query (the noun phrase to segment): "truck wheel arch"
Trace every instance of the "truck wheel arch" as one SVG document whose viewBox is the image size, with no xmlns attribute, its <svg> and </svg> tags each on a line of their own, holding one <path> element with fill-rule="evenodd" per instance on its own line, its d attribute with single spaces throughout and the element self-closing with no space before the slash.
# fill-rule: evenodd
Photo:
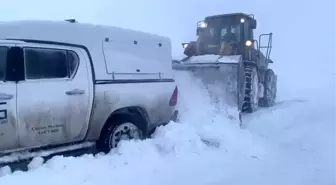
<svg viewBox="0 0 336 185">
<path fill-rule="evenodd" d="M 115 121 L 120 119 L 123 117 L 130 117 L 128 116 L 140 118 L 142 120 L 139 120 L 141 124 L 136 126 L 142 127 L 141 128 L 141 129 L 143 132 L 145 138 L 148 134 L 148 131 L 149 119 L 148 115 L 144 108 L 136 106 L 129 106 L 131 107 L 126 107 L 118 109 L 114 111 L 109 115 L 100 131 L 100 135 L 97 143 L 98 147 L 97 145 L 98 149 L 100 147 L 98 143 L 102 140 L 108 130 Z"/>
</svg>

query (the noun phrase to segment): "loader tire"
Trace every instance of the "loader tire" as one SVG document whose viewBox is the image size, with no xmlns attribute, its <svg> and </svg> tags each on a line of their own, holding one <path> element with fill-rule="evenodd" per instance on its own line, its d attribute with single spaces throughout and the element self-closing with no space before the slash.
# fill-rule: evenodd
<svg viewBox="0 0 336 185">
<path fill-rule="evenodd" d="M 244 99 L 242 107 L 242 112 L 245 113 L 251 113 L 255 112 L 258 106 L 258 100 L 259 102 L 258 95 L 258 75 L 256 67 L 252 66 L 246 66 L 244 67 L 245 79 L 245 90 Z"/>
<path fill-rule="evenodd" d="M 259 102 L 260 106 L 265 107 L 270 107 L 274 105 L 275 104 L 277 89 L 277 77 L 272 69 L 267 69 L 266 73 L 265 71 L 264 90 L 264 94 L 262 98 L 261 98 Z"/>
</svg>

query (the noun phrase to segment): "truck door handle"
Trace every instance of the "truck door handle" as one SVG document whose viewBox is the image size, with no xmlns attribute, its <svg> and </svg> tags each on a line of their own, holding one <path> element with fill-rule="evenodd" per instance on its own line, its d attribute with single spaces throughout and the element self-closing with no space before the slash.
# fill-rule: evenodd
<svg viewBox="0 0 336 185">
<path fill-rule="evenodd" d="M 13 98 L 14 96 L 10 94 L 8 94 L 0 93 L 0 100 L 9 100 Z"/>
<path fill-rule="evenodd" d="M 68 91 L 65 92 L 66 95 L 81 95 L 85 93 L 85 90 L 75 89 Z"/>
</svg>

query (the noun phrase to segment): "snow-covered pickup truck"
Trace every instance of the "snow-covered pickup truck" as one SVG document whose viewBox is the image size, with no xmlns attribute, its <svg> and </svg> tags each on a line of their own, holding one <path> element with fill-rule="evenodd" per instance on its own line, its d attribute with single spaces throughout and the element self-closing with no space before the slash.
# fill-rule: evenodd
<svg viewBox="0 0 336 185">
<path fill-rule="evenodd" d="M 15 152 L 30 151 L 45 147 L 52 148 L 80 145 L 91 141 L 100 151 L 108 152 L 124 139 L 142 139 L 147 137 L 150 132 L 158 126 L 166 124 L 171 120 L 175 121 L 178 113 L 176 109 L 178 89 L 172 75 L 171 60 L 171 43 L 169 38 L 133 30 L 114 27 L 85 24 L 69 21 L 17 21 L 0 23 L 0 155 L 7 155 Z M 1 159 L 0 163 L 9 161 Z M 66 150 L 58 148 L 57 151 Z"/>
</svg>

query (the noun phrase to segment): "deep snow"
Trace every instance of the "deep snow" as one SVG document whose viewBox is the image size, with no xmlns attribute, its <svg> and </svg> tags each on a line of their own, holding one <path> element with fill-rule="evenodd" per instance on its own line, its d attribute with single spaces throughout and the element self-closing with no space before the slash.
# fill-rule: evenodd
<svg viewBox="0 0 336 185">
<path fill-rule="evenodd" d="M 40 159 L 36 159 L 30 166 L 32 170 L 25 172 L 8 173 L 7 168 L 3 169 L 0 185 L 32 184 L 37 185 L 95 185 L 100 183 L 109 184 L 117 183 L 130 184 L 195 184 L 224 185 L 222 184 L 255 185 L 271 184 L 288 185 L 335 185 L 335 80 L 336 76 L 335 67 L 335 1 L 326 0 L 312 1 L 302 1 L 251 1 L 247 0 L 237 1 L 210 0 L 204 1 L 184 0 L 156 1 L 152 0 L 140 1 L 132 1 L 102 0 L 83 3 L 79 0 L 67 1 L 44 1 L 40 0 L 20 1 L 3 1 L 0 7 L 1 20 L 34 19 L 48 19 L 59 20 L 75 18 L 82 22 L 92 22 L 120 26 L 153 32 L 171 37 L 174 44 L 173 53 L 182 53 L 182 48 L 180 43 L 195 39 L 195 23 L 205 16 L 230 12 L 240 12 L 255 13 L 258 23 L 257 34 L 274 31 L 272 58 L 275 62 L 279 85 L 278 105 L 269 109 L 263 109 L 244 119 L 246 123 L 246 129 L 239 129 L 236 120 L 227 120 L 225 111 L 220 112 L 210 103 L 209 96 L 199 84 L 185 74 L 178 74 L 177 80 L 180 85 L 180 107 L 182 119 L 181 124 L 172 124 L 158 130 L 154 139 L 148 140 L 138 143 L 127 143 L 111 154 L 104 156 L 99 155 L 94 157 L 90 155 L 76 158 L 55 157 L 44 165 L 40 165 Z M 213 144 L 210 148 L 203 143 L 204 139 Z M 323 25 L 318 30 L 316 25 Z"/>
<path fill-rule="evenodd" d="M 126 184 L 150 185 L 165 184 L 221 185 L 225 184 L 282 185 L 296 185 L 300 184 L 309 185 L 331 185 L 336 183 L 335 178 L 335 73 L 334 68 L 320 75 L 320 80 L 306 75 L 305 82 L 301 81 L 304 77 L 298 77 L 282 68 L 278 70 L 279 80 L 277 105 L 269 109 L 262 109 L 255 113 L 244 118 L 245 128 L 240 130 L 237 120 L 227 118 L 224 108 L 213 103 L 209 95 L 200 82 L 185 72 L 175 72 L 179 88 L 179 102 L 178 106 L 181 112 L 180 122 L 159 128 L 155 133 L 154 138 L 140 142 L 126 142 L 114 151 L 107 155 L 87 155 L 80 157 L 55 157 L 41 165 L 42 160 L 37 158 L 29 165 L 30 169 L 28 172 L 15 172 L 11 174 L 7 167 L 2 169 L 0 180 L 0 185 L 16 185 L 21 183 L 39 185 L 88 185 L 121 183 Z M 320 83 L 309 83 L 315 81 Z"/>
</svg>

